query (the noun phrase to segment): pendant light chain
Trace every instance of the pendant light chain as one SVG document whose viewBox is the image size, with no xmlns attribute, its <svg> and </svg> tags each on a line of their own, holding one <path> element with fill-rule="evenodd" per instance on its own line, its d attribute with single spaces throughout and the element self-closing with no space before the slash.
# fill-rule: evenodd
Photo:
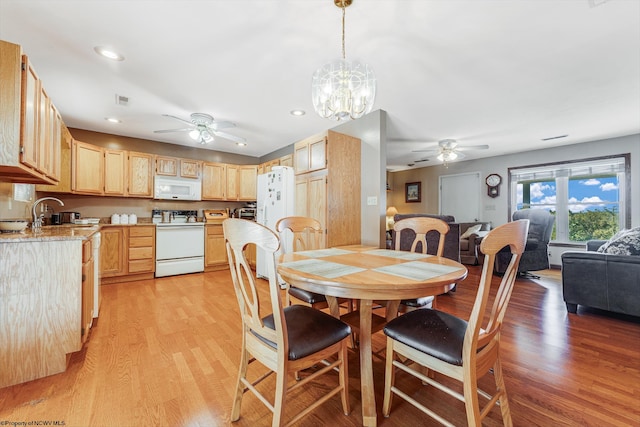
<svg viewBox="0 0 640 427">
<path fill-rule="evenodd" d="M 342 59 L 345 60 L 346 58 L 345 37 L 345 23 L 346 9 L 344 0 L 342 0 Z"/>
</svg>

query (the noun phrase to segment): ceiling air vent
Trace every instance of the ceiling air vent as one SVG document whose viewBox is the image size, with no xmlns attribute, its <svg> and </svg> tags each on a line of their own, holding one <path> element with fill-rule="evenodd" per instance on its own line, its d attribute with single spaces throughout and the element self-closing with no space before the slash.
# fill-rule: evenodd
<svg viewBox="0 0 640 427">
<path fill-rule="evenodd" d="M 561 135 L 557 136 L 549 137 L 541 139 L 542 141 L 546 141 L 558 139 L 564 138 L 568 136 L 569 135 Z"/>
<path fill-rule="evenodd" d="M 125 96 L 122 96 L 117 94 L 115 95 L 116 99 L 116 104 L 119 105 L 124 106 L 128 106 L 129 102 L 129 98 Z"/>
</svg>

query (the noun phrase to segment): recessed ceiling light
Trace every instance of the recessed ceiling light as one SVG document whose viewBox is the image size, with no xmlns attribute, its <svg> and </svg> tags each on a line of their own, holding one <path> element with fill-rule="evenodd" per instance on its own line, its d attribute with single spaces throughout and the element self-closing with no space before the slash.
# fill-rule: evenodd
<svg viewBox="0 0 640 427">
<path fill-rule="evenodd" d="M 246 146 L 248 144 L 241 142 L 237 142 L 236 145 L 242 147 Z"/>
<path fill-rule="evenodd" d="M 302 116 L 306 114 L 307 113 L 303 110 L 291 110 L 290 113 L 290 115 L 295 116 Z"/>
<path fill-rule="evenodd" d="M 109 59 L 115 60 L 118 61 L 122 61 L 125 59 L 124 56 L 109 48 L 101 46 L 96 46 L 95 48 L 94 46 L 94 51 L 98 54 Z"/>
<path fill-rule="evenodd" d="M 122 121 L 116 118 L 112 117 L 105 117 L 105 121 L 106 120 L 112 123 L 121 123 Z"/>
</svg>

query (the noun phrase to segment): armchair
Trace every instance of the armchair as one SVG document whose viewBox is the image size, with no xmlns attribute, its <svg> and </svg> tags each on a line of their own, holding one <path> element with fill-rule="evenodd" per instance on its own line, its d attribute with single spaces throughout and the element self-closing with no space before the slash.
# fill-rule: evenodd
<svg viewBox="0 0 640 427">
<path fill-rule="evenodd" d="M 540 278 L 528 272 L 532 271 L 541 270 L 549 268 L 548 250 L 548 245 L 553 229 L 555 217 L 545 210 L 539 209 L 524 209 L 514 212 L 513 217 L 513 221 L 521 219 L 529 219 L 530 223 L 525 250 L 522 256 L 518 269 L 518 274 L 531 278 Z M 507 251 L 503 251 L 497 254 L 495 267 L 497 273 L 505 273 L 510 259 L 510 253 Z"/>
</svg>

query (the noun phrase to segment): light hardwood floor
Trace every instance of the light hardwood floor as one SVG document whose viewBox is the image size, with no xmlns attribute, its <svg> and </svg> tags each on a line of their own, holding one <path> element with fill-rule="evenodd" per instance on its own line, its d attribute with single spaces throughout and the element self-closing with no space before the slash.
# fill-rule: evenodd
<svg viewBox="0 0 640 427">
<path fill-rule="evenodd" d="M 0 421 L 20 422 L 39 421 L 63 421 L 65 426 L 228 426 L 239 355 L 239 313 L 228 270 L 104 286 L 100 318 L 83 350 L 72 355 L 67 372 L 0 390 Z M 559 271 L 544 271 L 540 280 L 518 280 L 507 313 L 502 337 L 503 365 L 514 425 L 519 426 L 640 426 L 640 319 L 613 315 L 580 307 L 578 315 L 568 315 L 562 300 Z M 358 357 L 352 352 L 349 357 L 351 414 L 347 417 L 341 413 L 339 398 L 332 399 L 298 424 L 302 426 L 359 426 L 361 422 Z M 395 398 L 389 419 L 380 415 L 384 374 L 384 334 L 378 333 L 374 337 L 374 376 L 380 426 L 432 426 L 437 424 L 409 405 Z M 427 405 L 442 411 L 456 425 L 466 425 L 462 404 L 431 388 L 397 375 L 397 382 Z M 457 292 L 439 297 L 438 307 L 464 317 L 469 313 L 480 271 L 479 267 L 470 267 L 469 277 L 458 286 Z M 245 394 L 240 421 L 232 425 L 241 427 L 270 426 L 270 412 L 251 394 Z M 300 393 L 287 403 L 295 410 L 297 406 L 315 400 L 316 393 L 312 389 Z M 499 410 L 494 410 L 484 424 L 490 426 L 502 425 Z M 262 387 L 273 387 L 269 379 Z"/>
</svg>

